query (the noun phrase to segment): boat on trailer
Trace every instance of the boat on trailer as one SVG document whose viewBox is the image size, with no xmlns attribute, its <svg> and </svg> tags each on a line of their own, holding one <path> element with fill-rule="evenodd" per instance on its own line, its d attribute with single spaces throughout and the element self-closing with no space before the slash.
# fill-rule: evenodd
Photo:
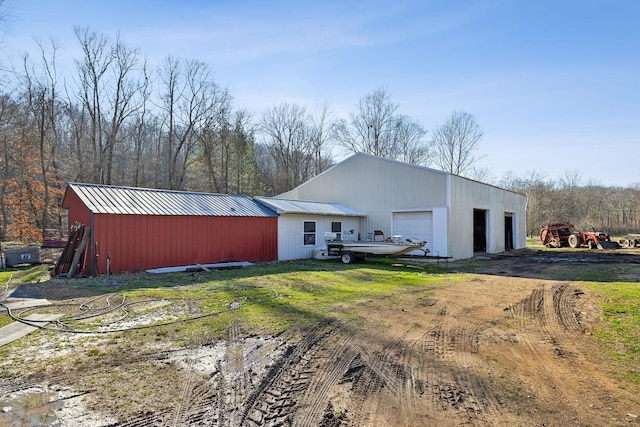
<svg viewBox="0 0 640 427">
<path fill-rule="evenodd" d="M 416 250 L 422 250 L 426 256 L 430 249 L 424 248 L 426 241 L 407 238 L 403 240 L 401 235 L 395 235 L 383 241 L 374 241 L 342 240 L 336 239 L 336 233 L 325 233 L 325 241 L 327 249 L 327 255 L 330 257 L 338 257 L 343 263 L 348 264 L 360 259 L 364 259 L 366 255 L 381 256 L 398 256 Z"/>
</svg>

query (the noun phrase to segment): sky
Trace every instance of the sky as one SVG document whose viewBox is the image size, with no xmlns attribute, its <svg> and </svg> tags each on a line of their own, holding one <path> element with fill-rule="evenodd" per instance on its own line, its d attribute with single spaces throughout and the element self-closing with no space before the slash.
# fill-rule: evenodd
<svg viewBox="0 0 640 427">
<path fill-rule="evenodd" d="M 401 113 L 418 121 L 430 133 L 456 110 L 474 115 L 484 134 L 477 153 L 483 157 L 476 166 L 488 169 L 496 182 L 508 173 L 521 177 L 536 174 L 554 182 L 577 174 L 582 185 L 593 184 L 626 187 L 640 182 L 640 0 L 436 0 L 353 1 L 345 0 L 253 0 L 4 0 L 5 26 L 3 49 L 10 62 L 24 53 L 38 54 L 37 40 L 54 40 L 59 44 L 58 64 L 73 70 L 73 60 L 81 57 L 73 27 L 85 27 L 115 39 L 117 34 L 131 48 L 138 48 L 153 66 L 169 56 L 202 61 L 210 66 L 219 85 L 228 88 L 237 106 L 257 114 L 285 102 L 304 106 L 311 114 L 327 103 L 336 117 L 347 119 L 362 97 L 384 87 Z M 336 161 L 345 155 L 334 149 Z"/>
</svg>

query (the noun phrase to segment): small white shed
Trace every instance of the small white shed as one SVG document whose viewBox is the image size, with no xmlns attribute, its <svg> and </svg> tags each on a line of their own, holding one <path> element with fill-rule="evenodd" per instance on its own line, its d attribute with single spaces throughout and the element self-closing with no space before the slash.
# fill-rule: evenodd
<svg viewBox="0 0 640 427">
<path fill-rule="evenodd" d="M 278 214 L 278 260 L 288 260 L 312 258 L 314 254 L 314 250 L 326 247 L 324 239 L 325 233 L 335 233 L 337 238 L 347 239 L 352 238 L 357 240 L 360 236 L 360 221 L 367 215 L 337 203 L 328 203 L 312 201 L 291 200 L 275 198 L 255 197 L 254 200 L 272 210 Z"/>
</svg>

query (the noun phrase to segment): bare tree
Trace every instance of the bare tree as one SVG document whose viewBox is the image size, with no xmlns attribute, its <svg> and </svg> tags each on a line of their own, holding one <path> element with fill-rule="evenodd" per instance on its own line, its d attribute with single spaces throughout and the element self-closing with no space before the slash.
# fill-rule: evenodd
<svg viewBox="0 0 640 427">
<path fill-rule="evenodd" d="M 350 121 L 340 120 L 335 127 L 336 140 L 351 153 L 362 152 L 382 157 L 401 160 L 416 164 L 421 164 L 425 163 L 429 153 L 427 144 L 423 139 L 426 132 L 418 122 L 406 116 L 397 114 L 398 104 L 391 101 L 390 95 L 386 88 L 382 87 L 367 95 L 359 101 L 357 113 L 350 113 Z"/>
<path fill-rule="evenodd" d="M 226 90 L 221 89 L 214 81 L 211 76 L 209 67 L 203 62 L 193 60 L 184 62 L 174 58 L 169 57 L 165 61 L 160 71 L 163 88 L 161 95 L 162 120 L 166 141 L 165 155 L 168 161 L 168 180 L 167 184 L 170 189 L 183 189 L 188 166 L 194 159 L 199 135 L 206 131 L 219 114 L 229 96 Z"/>
<path fill-rule="evenodd" d="M 445 123 L 434 130 L 432 143 L 433 153 L 432 162 L 440 169 L 458 175 L 463 175 L 471 170 L 469 169 L 483 156 L 477 157 L 477 152 L 483 133 L 474 116 L 468 113 L 456 111 L 447 119 Z"/>
<path fill-rule="evenodd" d="M 422 165 L 426 165 L 430 157 L 430 148 L 424 139 L 426 132 L 421 124 L 407 116 L 403 115 L 397 117 L 395 139 L 394 145 L 397 150 L 397 159 L 407 163 Z"/>
<path fill-rule="evenodd" d="M 395 151 L 394 142 L 394 135 L 397 123 L 395 114 L 398 108 L 397 104 L 391 102 L 389 92 L 384 88 L 380 88 L 360 99 L 358 105 L 358 112 L 350 114 L 350 124 L 343 120 L 338 123 L 336 129 L 336 136 L 341 145 L 353 153 L 362 152 L 384 157 L 392 157 Z"/>
<path fill-rule="evenodd" d="M 75 31 L 84 55 L 82 61 L 76 61 L 79 80 L 79 90 L 78 97 L 89 120 L 89 147 L 92 154 L 93 178 L 94 182 L 111 184 L 115 148 L 122 140 L 121 131 L 125 122 L 141 109 L 148 95 L 147 87 L 149 83 L 145 64 L 140 58 L 139 52 L 128 48 L 117 38 L 114 45 L 110 45 L 108 37 L 76 26 Z"/>
<path fill-rule="evenodd" d="M 84 112 L 88 114 L 88 128 L 89 148 L 91 155 L 91 180 L 98 183 L 102 183 L 105 163 L 104 155 L 107 148 L 103 136 L 103 103 L 102 98 L 104 91 L 102 85 L 112 60 L 108 46 L 108 40 L 106 36 L 92 32 L 85 28 L 76 27 L 75 32 L 83 52 L 83 60 L 76 60 L 76 66 L 78 70 L 79 86 L 78 96 Z M 84 117 L 80 115 L 73 118 Z"/>
<path fill-rule="evenodd" d="M 6 33 L 6 23 L 9 16 L 10 15 L 5 6 L 5 0 L 0 0 L 0 46 L 2 46 L 4 42 L 4 36 Z"/>
<path fill-rule="evenodd" d="M 272 166 L 269 173 L 273 175 L 273 184 L 272 191 L 278 193 L 292 189 L 312 176 L 311 172 L 313 163 L 313 143 L 314 133 L 311 126 L 311 121 L 304 108 L 295 104 L 284 103 L 278 106 L 268 109 L 263 115 L 259 128 L 264 140 Z M 262 173 L 267 173 L 264 169 Z"/>
<path fill-rule="evenodd" d="M 149 77 L 147 73 L 146 62 L 141 60 L 139 50 L 131 49 L 124 45 L 118 38 L 112 48 L 113 66 L 111 70 L 113 86 L 108 96 L 108 106 L 110 115 L 106 117 L 107 122 L 106 135 L 106 183 L 112 183 L 112 172 L 114 164 L 114 151 L 116 146 L 123 146 L 123 150 L 130 147 L 121 143 L 130 137 L 123 133 L 124 124 L 131 119 L 136 117 L 137 113 L 143 109 L 149 96 Z"/>
<path fill-rule="evenodd" d="M 7 238 L 7 231 L 10 220 L 11 210 L 7 202 L 7 195 L 10 191 L 9 184 L 10 180 L 13 176 L 14 162 L 13 153 L 15 151 L 17 127 L 15 123 L 15 119 L 19 114 L 19 107 L 16 101 L 10 97 L 6 92 L 0 95 L 0 214 L 2 222 L 0 230 L 0 240 L 4 242 Z"/>
<path fill-rule="evenodd" d="M 331 155 L 332 136 L 335 123 L 329 105 L 325 103 L 317 113 L 311 117 L 312 134 L 311 138 L 311 142 L 313 150 L 313 175 L 319 174 L 328 168 L 332 164 Z"/>
<path fill-rule="evenodd" d="M 60 179 L 58 177 L 59 169 L 57 165 L 57 151 L 59 143 L 58 122 L 58 117 L 60 110 L 58 95 L 58 82 L 56 60 L 57 45 L 52 41 L 50 52 L 40 43 L 41 60 L 39 67 L 35 65 L 26 54 L 23 59 L 23 73 L 20 79 L 24 88 L 27 116 L 26 124 L 31 128 L 31 132 L 25 133 L 30 136 L 28 143 L 32 144 L 34 151 L 38 153 L 39 176 L 42 186 L 37 189 L 41 191 L 42 202 L 41 224 L 42 231 L 49 228 L 50 208 L 60 205 L 62 192 Z M 62 228 L 62 213 L 58 211 L 56 217 L 56 228 Z"/>
<path fill-rule="evenodd" d="M 471 171 L 467 174 L 467 178 L 469 178 L 481 182 L 485 183 L 490 184 L 494 183 L 495 179 L 493 173 L 491 169 L 487 167 L 475 167 L 475 166 L 471 168 Z"/>
</svg>

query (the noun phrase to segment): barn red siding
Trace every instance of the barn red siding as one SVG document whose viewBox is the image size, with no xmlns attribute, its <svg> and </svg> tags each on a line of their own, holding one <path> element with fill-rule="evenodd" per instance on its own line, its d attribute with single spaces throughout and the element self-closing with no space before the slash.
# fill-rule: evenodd
<svg viewBox="0 0 640 427">
<path fill-rule="evenodd" d="M 67 187 L 67 189 L 63 199 L 63 208 L 68 209 L 68 223 L 70 227 L 77 222 L 79 222 L 86 226 L 90 226 L 91 213 L 74 191 Z"/>
<path fill-rule="evenodd" d="M 124 215 L 102 214 L 94 214 L 94 225 L 95 233 L 93 237 L 96 254 L 96 274 L 105 274 L 107 254 L 111 257 L 110 271 L 113 273 L 132 272 L 161 267 L 236 261 L 264 262 L 277 260 L 277 217 L 238 217 L 192 216 Z"/>
</svg>

